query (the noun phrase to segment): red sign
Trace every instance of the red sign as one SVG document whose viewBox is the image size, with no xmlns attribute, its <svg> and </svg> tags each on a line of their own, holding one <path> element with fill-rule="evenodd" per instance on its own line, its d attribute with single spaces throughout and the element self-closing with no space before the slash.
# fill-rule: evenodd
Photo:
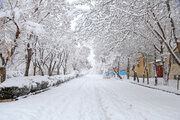
<svg viewBox="0 0 180 120">
<path fill-rule="evenodd" d="M 156 67 L 157 77 L 163 77 L 163 66 L 161 65 L 162 66 L 158 66 Z"/>
</svg>

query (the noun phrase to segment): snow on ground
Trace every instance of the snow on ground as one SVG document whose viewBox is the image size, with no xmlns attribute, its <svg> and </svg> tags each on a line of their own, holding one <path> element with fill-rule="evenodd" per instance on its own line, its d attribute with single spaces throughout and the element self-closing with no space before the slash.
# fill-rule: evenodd
<svg viewBox="0 0 180 120">
<path fill-rule="evenodd" d="M 104 79 L 99 75 L 88 75 L 83 77 L 75 79 L 59 86 L 60 87 L 55 87 L 50 90 L 37 95 L 31 96 L 25 99 L 22 99 L 14 102 L 6 103 L 0 103 L 0 120 L 14 120 L 18 119 L 23 120 L 180 120 L 180 113 L 179 115 L 180 107 L 180 96 L 160 91 L 147 88 L 132 84 L 128 82 L 114 79 Z"/>
<path fill-rule="evenodd" d="M 125 79 L 128 77 L 123 76 L 125 81 L 128 81 L 134 83 L 138 83 L 138 84 L 153 87 L 151 88 L 155 88 L 167 91 L 180 94 L 180 90 L 177 90 L 177 80 L 169 80 L 169 84 L 167 85 L 168 86 L 164 85 L 164 79 L 162 78 L 158 78 L 158 84 L 159 85 L 155 86 L 155 79 L 153 78 L 149 78 L 149 85 L 147 84 L 147 80 L 145 77 L 145 83 L 143 83 L 143 79 L 141 78 L 139 78 L 139 83 L 137 81 L 138 80 L 134 81 L 132 76 L 130 79 L 130 80 Z M 179 87 L 180 89 L 180 84 Z"/>
</svg>

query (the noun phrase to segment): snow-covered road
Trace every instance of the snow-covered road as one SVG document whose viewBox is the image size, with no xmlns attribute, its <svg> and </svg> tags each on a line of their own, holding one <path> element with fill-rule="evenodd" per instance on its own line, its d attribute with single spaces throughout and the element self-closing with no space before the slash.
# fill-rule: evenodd
<svg viewBox="0 0 180 120">
<path fill-rule="evenodd" d="M 128 83 L 128 82 L 112 79 L 102 79 L 102 76 L 98 75 L 88 75 L 83 77 L 75 79 L 69 82 L 59 86 L 50 90 L 37 95 L 31 96 L 30 97 L 13 102 L 7 103 L 0 103 L 0 120 L 180 120 L 180 96 L 146 88 Z"/>
</svg>

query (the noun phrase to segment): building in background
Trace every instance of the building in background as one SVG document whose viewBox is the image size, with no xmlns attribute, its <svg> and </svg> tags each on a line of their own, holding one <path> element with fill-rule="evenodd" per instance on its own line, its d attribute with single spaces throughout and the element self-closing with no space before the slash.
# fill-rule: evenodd
<svg viewBox="0 0 180 120">
<path fill-rule="evenodd" d="M 174 59 L 172 57 L 171 62 L 171 67 L 169 77 L 169 79 L 175 79 L 177 75 L 180 75 L 180 66 L 176 63 Z M 180 41 L 178 44 L 178 47 L 175 48 L 174 51 L 178 58 L 180 59 L 180 53 L 178 49 L 180 49 Z M 166 65 L 167 63 L 167 67 L 168 66 L 170 55 L 168 55 Z"/>
<path fill-rule="evenodd" d="M 142 78 L 143 76 L 143 74 L 145 66 L 145 58 L 143 54 L 140 54 L 138 58 L 136 60 L 135 69 L 137 73 L 138 77 Z M 152 77 L 154 77 L 154 62 L 153 58 L 154 59 L 152 55 L 147 55 L 147 67 L 150 79 Z M 161 60 L 162 59 L 157 59 L 156 62 L 156 68 L 155 68 L 157 73 L 157 77 L 163 77 L 163 66 Z M 133 73 L 132 69 L 130 74 L 133 78 L 134 74 L 134 71 Z M 146 70 L 145 72 L 145 77 L 147 77 Z"/>
<path fill-rule="evenodd" d="M 145 59 L 143 54 L 140 54 L 138 58 L 136 58 L 135 70 L 136 70 L 138 77 L 141 77 L 139 78 L 143 77 L 143 75 L 145 64 Z M 149 73 L 149 77 L 153 77 L 154 73 L 153 75 L 153 64 L 151 64 L 152 62 L 152 56 L 151 55 L 147 55 L 147 68 Z M 134 76 L 134 73 L 131 68 L 131 74 L 129 75 Z M 146 71 L 145 73 L 145 77 L 147 77 Z"/>
</svg>

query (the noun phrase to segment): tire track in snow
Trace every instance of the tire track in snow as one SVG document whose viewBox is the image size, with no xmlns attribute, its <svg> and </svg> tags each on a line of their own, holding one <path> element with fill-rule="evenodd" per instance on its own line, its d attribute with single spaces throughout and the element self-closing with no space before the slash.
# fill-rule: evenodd
<svg viewBox="0 0 180 120">
<path fill-rule="evenodd" d="M 80 120 L 107 120 L 109 119 L 105 119 L 105 116 L 100 105 L 96 94 L 96 90 L 94 84 L 94 80 L 91 79 L 93 78 L 89 79 L 88 80 L 84 85 L 82 89 L 84 91 L 82 95 L 83 97 L 82 96 L 83 102 L 83 107 L 82 105 L 81 115 L 82 115 Z"/>
<path fill-rule="evenodd" d="M 101 97 L 99 93 L 99 89 L 97 87 L 95 83 L 95 82 L 94 80 L 94 84 L 95 90 L 97 92 L 95 92 L 97 99 L 97 104 L 99 105 L 99 109 L 100 108 L 103 115 L 105 119 L 102 120 L 111 120 L 111 119 L 108 115 L 107 111 L 104 107 L 102 103 L 102 101 Z"/>
<path fill-rule="evenodd" d="M 121 120 L 123 119 L 126 120 L 132 120 L 136 119 L 141 120 L 146 120 L 148 119 L 143 116 L 145 115 L 142 115 L 142 113 L 136 111 L 134 107 L 135 106 L 130 103 L 127 103 L 126 99 L 124 98 L 119 97 L 116 93 L 118 92 L 116 90 L 116 92 L 112 89 L 114 88 L 108 88 L 108 84 L 104 83 L 107 81 L 102 80 L 98 83 L 101 85 L 101 89 L 98 90 L 101 97 L 100 97 L 104 107 L 107 109 L 107 108 L 112 109 L 114 109 L 114 111 L 119 111 L 119 113 L 118 113 L 121 118 Z M 110 112 L 113 110 L 107 112 L 110 113 L 111 116 L 114 114 Z M 111 103 L 111 106 L 107 105 L 110 103 Z M 113 112 L 116 113 L 118 112 Z M 122 99 L 119 99 L 120 98 Z"/>
<path fill-rule="evenodd" d="M 99 94 L 99 90 L 97 89 L 95 90 L 97 90 L 96 94 L 98 98 L 97 99 L 99 100 L 97 100 L 100 107 L 102 111 L 103 115 L 105 118 L 105 120 L 111 120 L 111 119 L 108 115 L 108 114 L 107 110 L 103 107 L 103 103 L 101 98 Z"/>
<path fill-rule="evenodd" d="M 46 101 L 45 104 L 44 104 L 39 108 L 38 115 L 36 118 L 38 120 L 41 118 L 45 119 L 46 120 L 46 119 L 51 120 L 57 120 L 55 119 L 59 120 L 56 118 L 61 118 L 61 116 L 65 116 L 63 115 L 67 114 L 68 108 L 71 107 L 73 99 L 71 98 L 75 98 L 77 94 L 85 83 L 87 81 L 83 80 L 79 80 L 76 82 L 80 83 L 76 86 L 77 85 L 70 86 L 68 86 L 72 84 L 71 82 L 77 81 L 75 80 L 73 81 L 68 82 L 70 83 L 64 84 L 58 88 L 58 87 L 54 89 L 59 89 L 60 91 L 62 86 L 67 90 L 66 93 L 62 94 L 58 94 L 56 97 L 56 95 Z M 47 113 L 49 113 L 51 114 L 47 116 Z M 46 116 L 46 118 L 43 118 L 43 116 Z M 70 88 L 72 89 L 69 89 Z"/>
</svg>

